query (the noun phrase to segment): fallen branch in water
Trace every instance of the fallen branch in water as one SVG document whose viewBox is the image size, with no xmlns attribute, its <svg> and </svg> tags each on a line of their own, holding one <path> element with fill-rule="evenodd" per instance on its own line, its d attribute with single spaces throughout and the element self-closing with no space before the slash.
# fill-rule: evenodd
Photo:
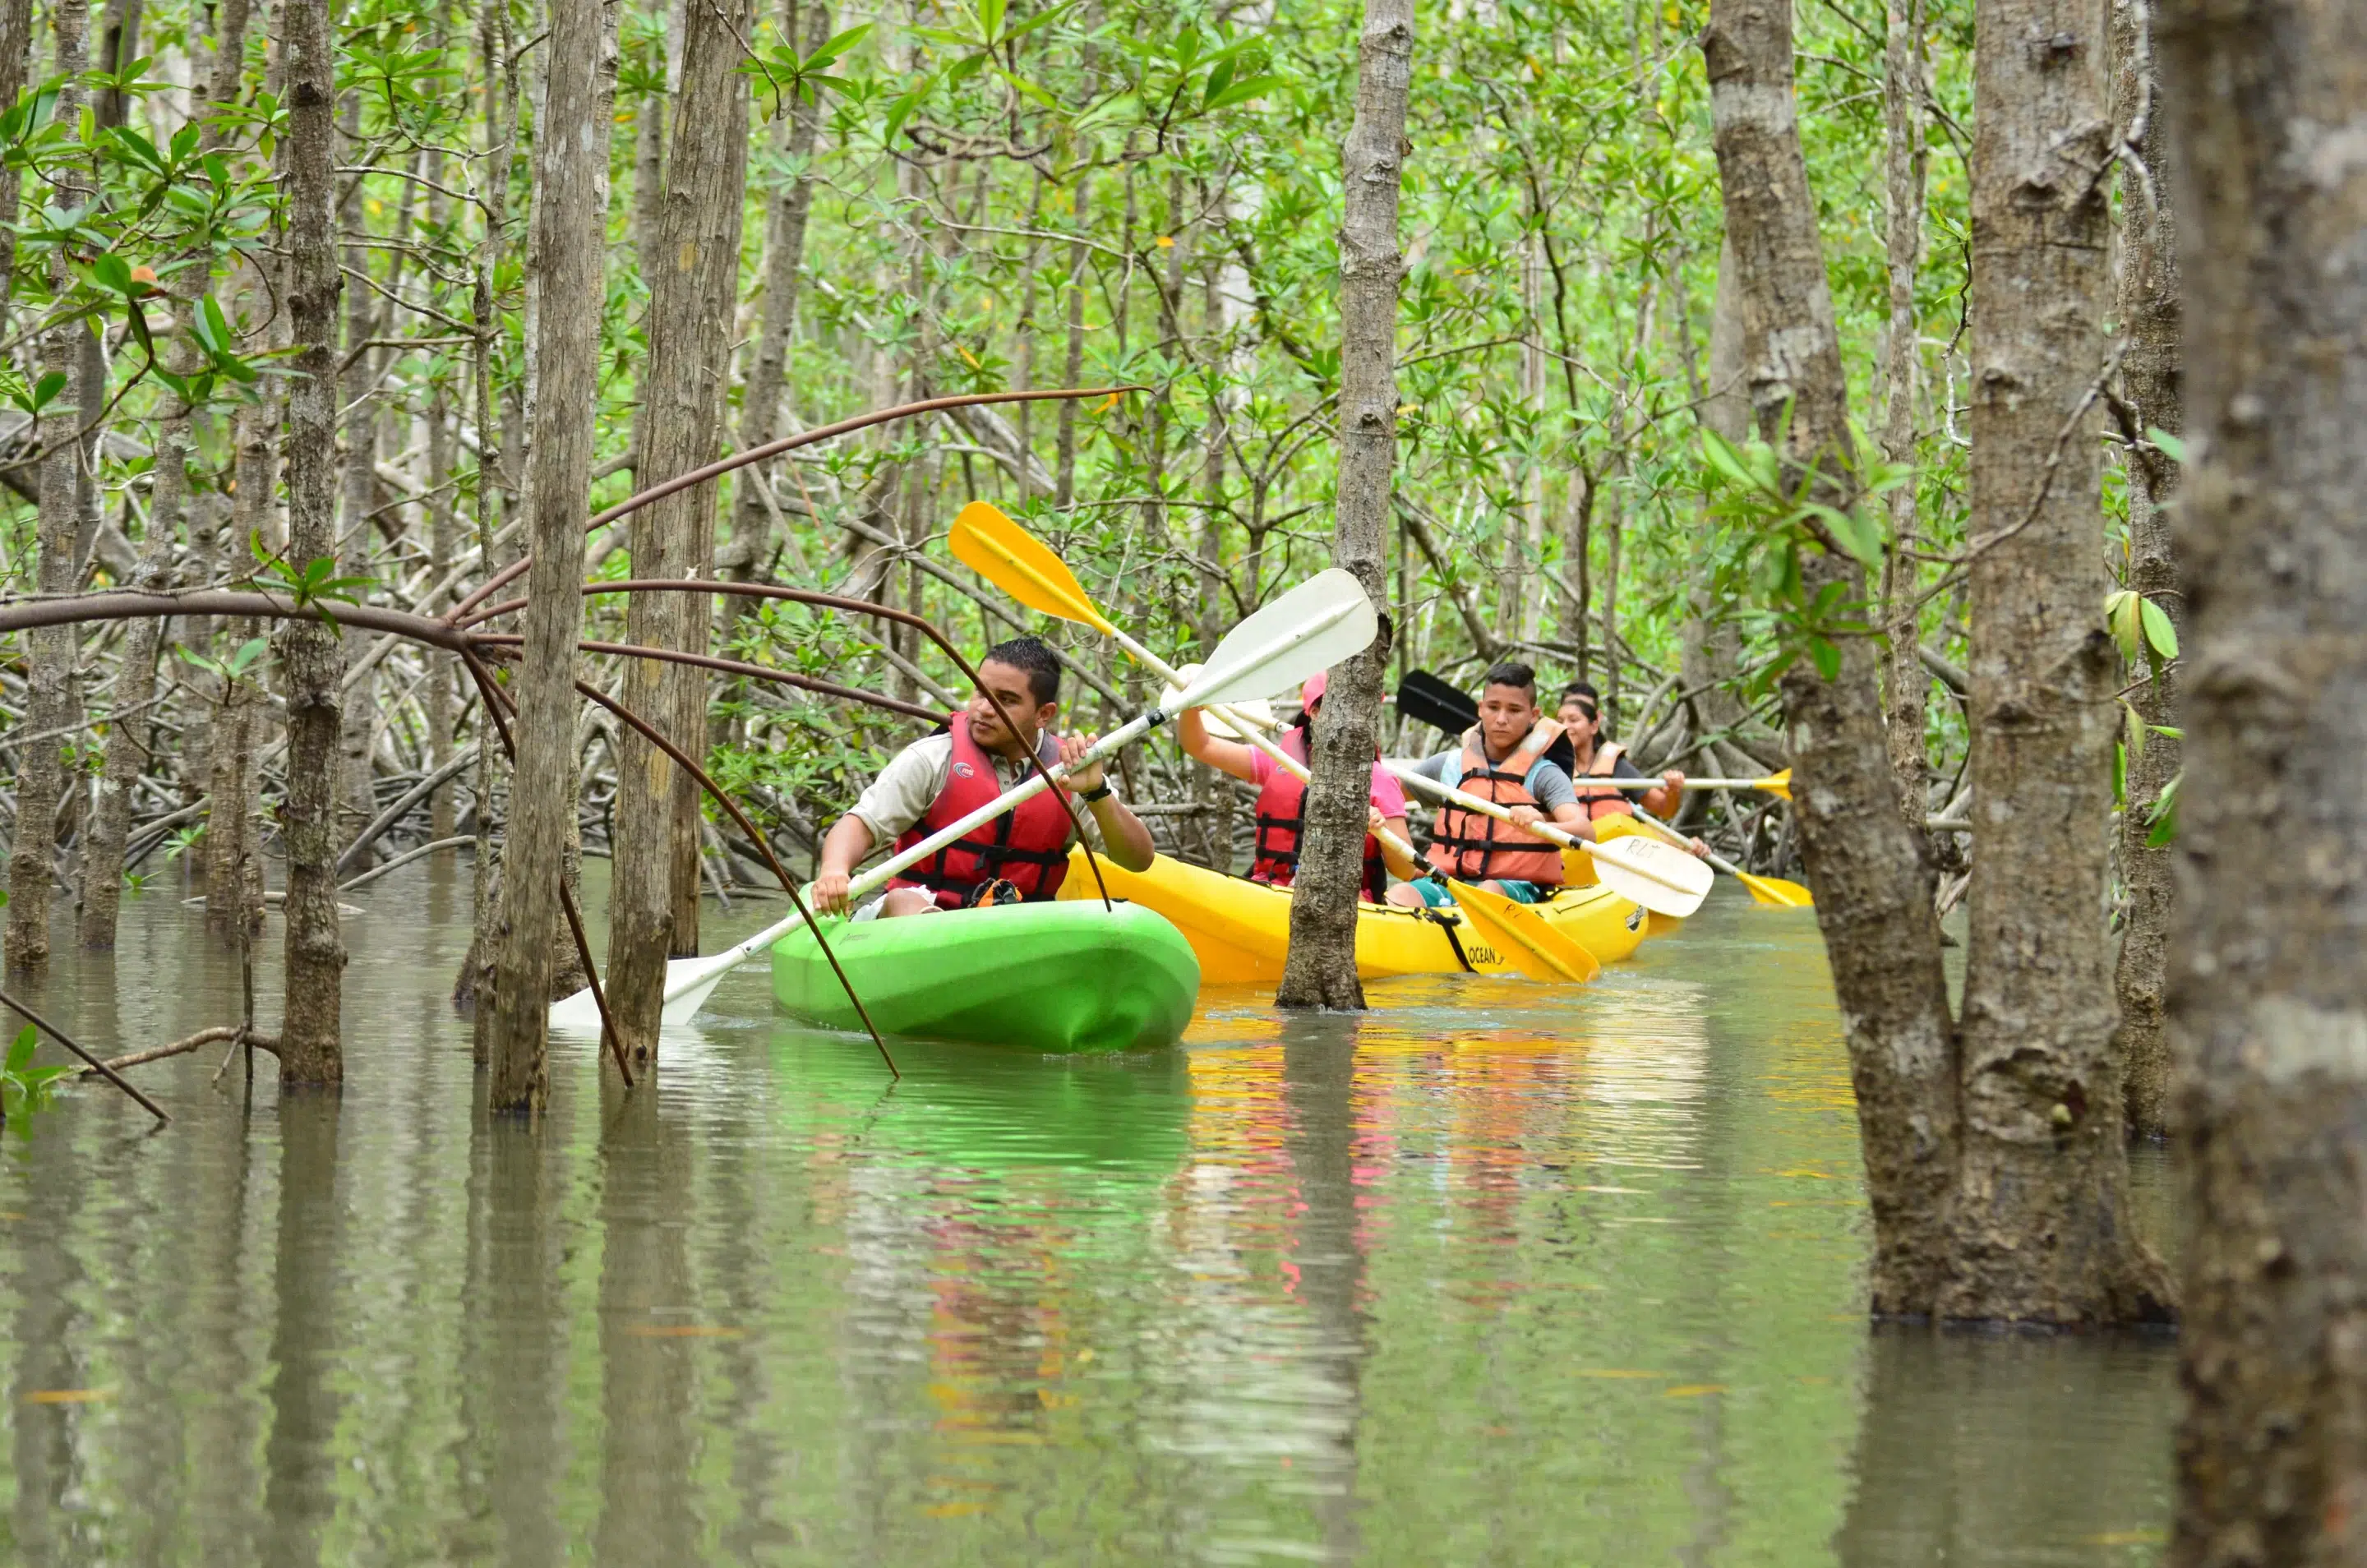
<svg viewBox="0 0 2367 1568">
<path fill-rule="evenodd" d="M 355 890 L 435 852 L 474 844 L 473 836 L 462 835 L 431 841 L 403 852 L 382 864 L 340 886 L 337 892 L 343 893 Z"/>
<path fill-rule="evenodd" d="M 180 1040 L 144 1051 L 108 1059 L 102 1065 L 107 1070 L 118 1070 L 187 1054 L 213 1042 L 236 1040 L 243 1027 L 238 1025 L 210 1026 Z M 102 1068 L 95 1066 L 81 1068 L 79 1077 L 96 1077 Z"/>
</svg>

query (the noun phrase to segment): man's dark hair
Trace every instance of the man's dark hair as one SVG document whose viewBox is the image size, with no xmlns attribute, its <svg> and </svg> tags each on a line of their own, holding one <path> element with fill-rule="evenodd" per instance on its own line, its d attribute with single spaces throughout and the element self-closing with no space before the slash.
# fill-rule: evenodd
<svg viewBox="0 0 2367 1568">
<path fill-rule="evenodd" d="M 1060 682 L 1060 668 L 1054 651 L 1043 639 L 1032 635 L 1024 635 L 997 644 L 986 650 L 980 662 L 996 661 L 1027 673 L 1030 690 L 1038 706 L 1058 699 Z"/>
<path fill-rule="evenodd" d="M 1487 687 L 1501 685 L 1529 691 L 1534 701 L 1536 682 L 1535 671 L 1526 663 L 1515 660 L 1506 660 L 1493 665 L 1487 672 L 1482 683 L 1483 692 Z"/>
</svg>

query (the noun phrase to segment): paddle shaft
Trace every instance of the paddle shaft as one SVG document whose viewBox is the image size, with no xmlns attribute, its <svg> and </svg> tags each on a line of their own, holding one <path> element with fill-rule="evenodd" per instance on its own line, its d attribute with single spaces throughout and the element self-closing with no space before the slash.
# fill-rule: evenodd
<svg viewBox="0 0 2367 1568">
<path fill-rule="evenodd" d="M 1684 781 L 1684 789 L 1766 789 L 1776 787 L 1779 782 L 1773 779 L 1695 778 L 1688 776 Z M 1619 789 L 1645 791 L 1661 787 L 1664 781 L 1658 777 L 1637 778 L 1617 778 L 1587 774 L 1573 782 L 1588 787 L 1606 786 Z"/>
</svg>

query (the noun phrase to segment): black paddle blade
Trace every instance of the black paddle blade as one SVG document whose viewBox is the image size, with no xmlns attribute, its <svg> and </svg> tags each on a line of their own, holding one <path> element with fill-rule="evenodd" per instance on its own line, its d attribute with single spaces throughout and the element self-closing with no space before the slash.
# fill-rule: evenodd
<svg viewBox="0 0 2367 1568">
<path fill-rule="evenodd" d="M 1478 723 L 1477 703 L 1466 693 L 1424 670 L 1409 671 L 1399 686 L 1397 699 L 1401 715 L 1411 720 L 1429 725 L 1453 737 Z"/>
</svg>

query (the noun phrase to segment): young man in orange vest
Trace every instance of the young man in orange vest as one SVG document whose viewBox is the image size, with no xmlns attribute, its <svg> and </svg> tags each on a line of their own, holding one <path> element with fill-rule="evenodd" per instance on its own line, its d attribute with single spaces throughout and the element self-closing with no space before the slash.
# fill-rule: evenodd
<svg viewBox="0 0 2367 1568">
<path fill-rule="evenodd" d="M 985 805 L 1034 774 L 1025 759 L 1031 750 L 1047 770 L 1079 758 L 1098 737 L 1054 734 L 1059 680 L 1059 662 L 1048 644 L 1031 635 L 991 648 L 978 665 L 982 691 L 939 732 L 900 751 L 826 836 L 812 892 L 813 907 L 826 914 L 844 911 L 853 871 L 882 840 L 894 840 L 901 849 Z M 1038 901 L 1053 898 L 1066 873 L 1068 853 L 1080 830 L 1069 796 L 1085 802 L 1110 860 L 1128 871 L 1147 871 L 1156 854 L 1149 829 L 1113 793 L 1097 762 L 982 826 L 891 880 L 888 890 L 855 912 L 854 919 L 901 917 L 1008 901 Z M 996 702 L 1014 722 L 1006 726 Z"/>
<path fill-rule="evenodd" d="M 1479 722 L 1458 750 L 1444 751 L 1417 764 L 1413 771 L 1467 794 L 1508 807 L 1518 825 L 1549 820 L 1581 840 L 1593 838 L 1590 815 L 1579 801 L 1569 775 L 1561 767 L 1523 750 L 1540 716 L 1533 668 L 1520 661 L 1504 661 L 1489 670 L 1478 705 Z M 1440 807 L 1433 822 L 1428 876 L 1390 889 L 1388 902 L 1407 906 L 1451 907 L 1453 899 L 1446 878 L 1473 883 L 1522 903 L 1543 902 L 1564 882 L 1559 846 L 1489 816 L 1447 805 Z"/>
</svg>

